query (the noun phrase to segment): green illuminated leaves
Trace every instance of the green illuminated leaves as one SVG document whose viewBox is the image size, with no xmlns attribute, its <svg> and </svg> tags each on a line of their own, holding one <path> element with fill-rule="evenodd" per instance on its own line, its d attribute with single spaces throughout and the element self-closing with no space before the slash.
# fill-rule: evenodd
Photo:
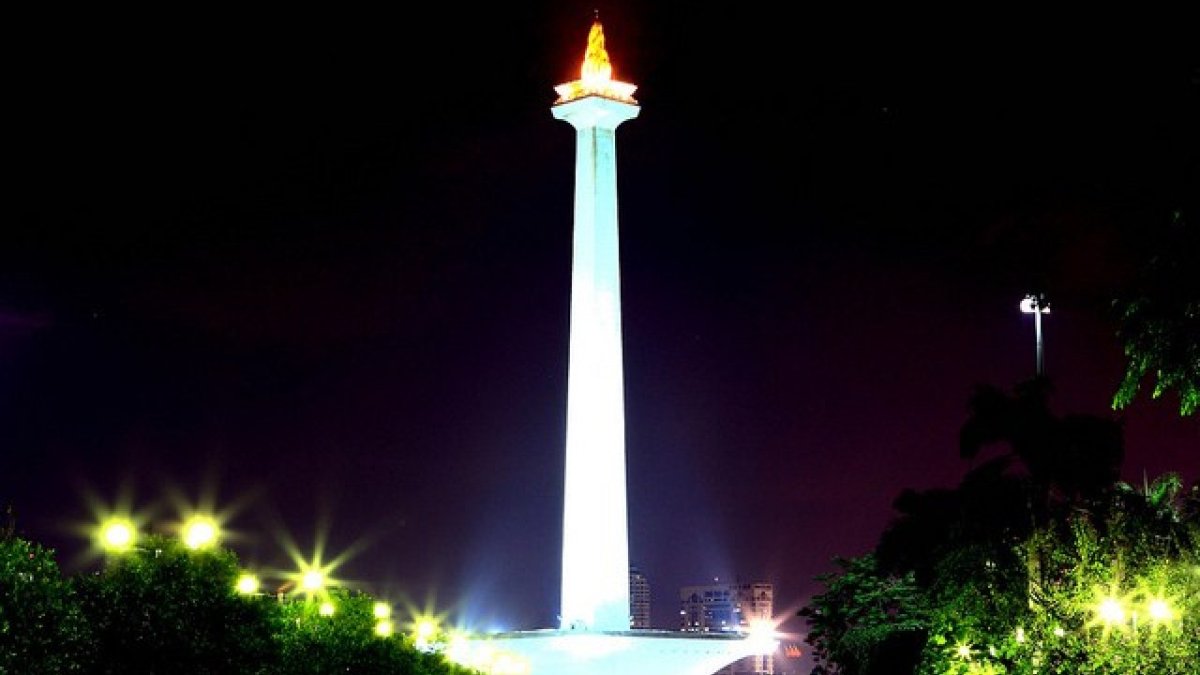
<svg viewBox="0 0 1200 675">
<path fill-rule="evenodd" d="M 1117 334 L 1127 358 L 1126 370 L 1113 399 L 1114 410 L 1129 406 L 1137 396 L 1144 380 L 1152 380 L 1151 398 L 1158 399 L 1170 390 L 1179 394 L 1180 415 L 1193 415 L 1200 409 L 1200 275 L 1196 270 L 1196 260 L 1200 258 L 1200 231 L 1184 221 L 1182 213 L 1176 210 L 1172 218 L 1166 241 L 1145 267 L 1134 288 L 1114 303 L 1118 324 Z"/>
<path fill-rule="evenodd" d="M 62 578 L 52 552 L 38 545 L 16 537 L 0 536 L 0 673 L 22 673 L 33 675 L 82 672 L 85 652 L 90 636 L 77 596 L 69 583 Z"/>
</svg>

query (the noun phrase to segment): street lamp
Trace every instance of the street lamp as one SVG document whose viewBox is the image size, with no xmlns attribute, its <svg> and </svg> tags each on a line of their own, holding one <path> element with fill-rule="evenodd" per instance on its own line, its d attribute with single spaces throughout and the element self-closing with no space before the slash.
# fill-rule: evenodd
<svg viewBox="0 0 1200 675">
<path fill-rule="evenodd" d="M 260 587 L 260 583 L 257 577 L 250 573 L 243 573 L 238 579 L 236 583 L 236 588 L 239 593 L 245 595 L 253 595 L 257 593 Z"/>
<path fill-rule="evenodd" d="M 137 537 L 136 527 L 128 520 L 120 517 L 110 519 L 100 527 L 100 544 L 104 550 L 115 553 L 124 553 L 133 547 Z"/>
<path fill-rule="evenodd" d="M 323 590 L 326 584 L 326 578 L 323 572 L 318 569 L 311 569 L 304 572 L 301 578 L 301 588 L 310 595 L 319 591 Z"/>
<path fill-rule="evenodd" d="M 1027 294 L 1020 304 L 1020 310 L 1025 313 L 1034 315 L 1036 351 L 1036 375 L 1040 377 L 1044 375 L 1044 356 L 1041 320 L 1043 314 L 1049 314 L 1050 306 L 1043 292 L 1034 294 Z"/>
<path fill-rule="evenodd" d="M 183 541 L 190 550 L 198 550 L 210 547 L 216 544 L 219 537 L 219 529 L 215 521 L 210 516 L 198 515 L 192 517 L 183 527 Z"/>
</svg>

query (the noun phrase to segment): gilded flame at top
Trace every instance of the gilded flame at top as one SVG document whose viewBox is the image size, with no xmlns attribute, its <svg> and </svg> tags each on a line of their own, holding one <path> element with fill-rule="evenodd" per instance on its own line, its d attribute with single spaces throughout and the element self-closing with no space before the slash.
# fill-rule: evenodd
<svg viewBox="0 0 1200 675">
<path fill-rule="evenodd" d="M 591 95 L 596 95 L 630 103 L 636 103 L 632 96 L 637 86 L 612 79 L 612 66 L 605 45 L 605 40 L 601 23 L 597 20 L 592 24 L 588 37 L 587 46 L 581 68 L 581 79 L 555 86 L 555 90 L 559 95 L 556 105 Z"/>
<path fill-rule="evenodd" d="M 612 68 L 605 46 L 605 40 L 602 27 L 599 21 L 595 21 L 589 32 L 587 46 L 583 63 L 581 67 L 581 81 L 598 83 L 611 80 Z"/>
</svg>

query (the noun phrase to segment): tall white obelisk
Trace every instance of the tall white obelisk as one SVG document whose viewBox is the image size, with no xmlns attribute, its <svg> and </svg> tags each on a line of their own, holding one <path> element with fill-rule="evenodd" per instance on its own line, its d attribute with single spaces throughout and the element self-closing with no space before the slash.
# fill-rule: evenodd
<svg viewBox="0 0 1200 675">
<path fill-rule="evenodd" d="M 601 25 L 598 20 L 591 27 L 580 80 L 556 86 L 559 97 L 552 109 L 555 118 L 569 122 L 577 131 L 567 410 L 562 565 L 561 628 L 569 630 L 624 631 L 630 628 L 626 494 L 624 406 L 615 131 L 619 124 L 638 115 L 634 85 L 613 80 Z"/>
<path fill-rule="evenodd" d="M 451 658 L 492 675 L 521 672 L 536 675 L 708 675 L 741 657 L 771 653 L 778 644 L 772 633 L 690 633 L 630 629 L 624 433 L 624 409 L 615 144 L 616 126 L 638 114 L 634 85 L 612 80 L 601 26 L 597 20 L 590 31 L 580 80 L 557 86 L 553 115 L 575 126 L 577 141 L 563 533 L 560 628 L 493 634 L 476 639 L 473 647 Z"/>
</svg>

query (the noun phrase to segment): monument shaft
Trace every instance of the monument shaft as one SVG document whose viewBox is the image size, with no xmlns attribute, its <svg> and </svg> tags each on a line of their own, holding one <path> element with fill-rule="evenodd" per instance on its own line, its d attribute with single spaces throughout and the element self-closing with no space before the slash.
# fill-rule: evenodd
<svg viewBox="0 0 1200 675">
<path fill-rule="evenodd" d="M 564 498 L 561 625 L 563 629 L 629 630 L 629 609 L 623 377 L 615 141 L 615 127 L 638 113 L 638 106 L 597 96 L 589 96 L 554 107 L 555 116 L 574 125 L 577 135 L 570 334 Z"/>
</svg>

